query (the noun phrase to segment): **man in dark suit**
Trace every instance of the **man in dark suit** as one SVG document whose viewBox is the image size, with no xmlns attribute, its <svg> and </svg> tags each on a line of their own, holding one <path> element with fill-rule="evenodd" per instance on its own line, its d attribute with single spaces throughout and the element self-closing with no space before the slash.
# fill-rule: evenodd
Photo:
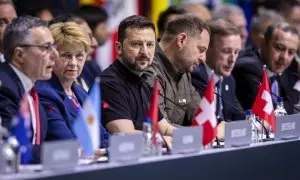
<svg viewBox="0 0 300 180">
<path fill-rule="evenodd" d="M 212 21 L 209 25 L 211 31 L 209 47 L 207 53 L 206 62 L 199 65 L 192 73 L 192 82 L 198 92 L 199 92 L 202 97 L 211 76 L 213 76 L 215 81 L 216 103 L 216 113 L 218 120 L 218 137 L 223 139 L 224 135 L 224 128 L 225 122 L 236 120 L 241 120 L 245 119 L 245 115 L 242 108 L 237 99 L 235 93 L 235 83 L 233 78 L 231 72 L 235 64 L 237 57 L 242 45 L 242 41 L 240 36 L 240 32 L 235 26 L 223 19 Z"/>
<path fill-rule="evenodd" d="M 237 96 L 244 109 L 251 109 L 255 99 L 262 76 L 263 66 L 266 65 L 269 79 L 270 88 L 272 92 L 272 97 L 274 104 L 276 101 L 278 96 L 283 97 L 284 101 L 284 106 L 288 114 L 292 114 L 294 111 L 294 106 L 299 100 L 299 92 L 293 88 L 297 80 L 297 67 L 297 63 L 293 61 L 299 46 L 299 36 L 296 30 L 287 24 L 283 23 L 268 26 L 262 42 L 261 49 L 248 49 L 240 53 L 233 74 L 235 78 L 237 87 Z"/>
<path fill-rule="evenodd" d="M 45 138 L 47 130 L 47 120 L 44 112 L 38 102 L 38 97 L 34 87 L 34 83 L 36 80 L 47 79 L 51 78 L 52 70 L 54 63 L 53 59 L 57 54 L 56 50 L 53 47 L 53 38 L 45 22 L 37 18 L 29 16 L 15 18 L 7 27 L 4 34 L 4 54 L 6 62 L 0 65 L 0 79 L 1 83 L 0 92 L 0 115 L 2 119 L 2 125 L 6 128 L 10 129 L 12 118 L 16 115 L 19 110 L 19 102 L 23 97 L 28 99 L 33 134 L 32 135 L 32 144 L 34 145 L 33 162 L 37 162 L 39 159 L 39 147 Z"/>
</svg>

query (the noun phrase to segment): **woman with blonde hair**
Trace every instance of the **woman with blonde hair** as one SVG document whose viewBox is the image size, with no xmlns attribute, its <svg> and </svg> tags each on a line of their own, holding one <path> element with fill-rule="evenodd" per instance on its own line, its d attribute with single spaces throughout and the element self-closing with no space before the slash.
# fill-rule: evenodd
<svg viewBox="0 0 300 180">
<path fill-rule="evenodd" d="M 48 119 L 48 125 L 47 140 L 58 140 L 77 138 L 72 130 L 72 123 L 75 121 L 87 95 L 87 94 L 79 85 L 75 84 L 76 79 L 81 73 L 86 60 L 87 56 L 91 49 L 91 41 L 88 33 L 77 24 L 73 22 L 62 22 L 51 24 L 49 28 L 53 36 L 59 55 L 55 62 L 51 79 L 46 81 L 38 81 L 36 84 L 37 90 L 39 94 L 41 104 L 42 104 L 46 111 Z M 107 147 L 108 134 L 101 125 L 101 147 Z"/>
</svg>

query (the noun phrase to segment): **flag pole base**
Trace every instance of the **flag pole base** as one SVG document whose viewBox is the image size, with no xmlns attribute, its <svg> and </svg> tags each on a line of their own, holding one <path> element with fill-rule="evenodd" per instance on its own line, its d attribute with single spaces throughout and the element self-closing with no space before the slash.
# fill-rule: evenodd
<svg viewBox="0 0 300 180">
<path fill-rule="evenodd" d="M 266 138 L 262 140 L 264 141 L 262 142 L 273 141 L 274 141 L 274 138 Z"/>
</svg>

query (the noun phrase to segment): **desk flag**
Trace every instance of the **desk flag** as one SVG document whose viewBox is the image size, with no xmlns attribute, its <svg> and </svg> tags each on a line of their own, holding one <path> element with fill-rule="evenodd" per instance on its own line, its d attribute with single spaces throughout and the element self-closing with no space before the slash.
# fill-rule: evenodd
<svg viewBox="0 0 300 180">
<path fill-rule="evenodd" d="M 158 85 L 158 81 L 156 78 L 154 81 L 154 86 L 150 103 L 150 106 L 147 114 L 147 118 L 149 118 L 152 123 L 153 135 L 153 144 L 156 145 L 157 143 L 157 138 L 155 138 L 158 132 L 158 112 L 159 114 L 158 106 L 159 94 Z"/>
<path fill-rule="evenodd" d="M 273 103 L 272 102 L 272 98 L 270 93 L 270 89 L 268 81 L 268 77 L 266 71 L 266 67 L 264 67 L 263 71 L 262 82 L 260 85 L 258 92 L 253 105 L 252 110 L 253 114 L 254 114 L 258 116 L 262 119 L 266 121 L 272 128 L 273 132 L 276 132 L 276 121 L 274 113 Z"/>
<path fill-rule="evenodd" d="M 100 93 L 100 84 L 98 78 L 97 78 L 91 90 L 89 95 L 86 99 L 83 105 L 83 107 L 73 125 L 73 129 L 80 144 L 83 149 L 83 154 L 86 156 L 91 156 L 93 155 L 95 150 L 99 149 L 101 142 L 100 144 L 101 138 L 100 139 L 101 120 L 100 122 L 101 114 L 101 109 L 100 102 L 101 98 Z"/>
<path fill-rule="evenodd" d="M 19 144 L 20 149 L 19 150 L 21 154 L 21 164 L 29 164 L 32 158 L 32 145 L 31 141 L 32 137 L 31 126 L 31 118 L 29 106 L 29 103 L 25 95 L 20 102 L 20 108 L 18 113 L 16 117 L 13 118 L 11 128 L 11 135 L 16 137 L 17 140 Z"/>
<path fill-rule="evenodd" d="M 209 82 L 209 83 L 204 93 L 204 95 L 201 101 L 200 100 L 200 105 L 198 109 L 195 114 L 194 120 L 192 121 L 192 125 L 194 126 L 203 125 L 203 144 L 204 146 L 210 143 L 216 136 L 216 131 L 217 121 L 215 113 L 215 109 L 214 88 L 214 80 L 212 75 Z"/>
</svg>

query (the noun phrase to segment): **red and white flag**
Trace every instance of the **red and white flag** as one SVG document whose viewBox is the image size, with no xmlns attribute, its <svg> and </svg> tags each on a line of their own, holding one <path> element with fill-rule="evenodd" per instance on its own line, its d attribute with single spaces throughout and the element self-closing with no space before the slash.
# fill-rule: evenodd
<svg viewBox="0 0 300 180">
<path fill-rule="evenodd" d="M 254 103 L 252 107 L 252 113 L 258 116 L 262 119 L 266 121 L 272 128 L 273 132 L 276 132 L 276 121 L 274 113 L 273 103 L 272 102 L 272 98 L 270 93 L 270 89 L 267 75 L 266 70 L 266 68 L 264 68 L 263 71 L 262 82 L 260 86 Z"/>
<path fill-rule="evenodd" d="M 152 123 L 153 135 L 153 137 L 157 137 L 158 129 L 159 129 L 158 125 L 159 105 L 159 92 L 158 85 L 159 87 L 158 80 L 159 79 L 155 79 L 154 82 L 154 86 L 152 95 L 150 103 L 150 106 L 147 114 L 147 118 L 149 118 Z M 156 145 L 157 145 L 157 138 L 153 138 L 153 144 Z"/>
<path fill-rule="evenodd" d="M 215 108 L 214 89 L 214 80 L 212 75 L 211 78 L 207 87 L 204 93 L 204 95 L 200 103 L 200 105 L 195 115 L 194 119 L 192 123 L 193 126 L 202 125 L 203 125 L 203 144 L 204 146 L 210 143 L 216 136 L 217 132 L 216 128 L 217 124 L 217 121 L 215 113 Z"/>
</svg>

